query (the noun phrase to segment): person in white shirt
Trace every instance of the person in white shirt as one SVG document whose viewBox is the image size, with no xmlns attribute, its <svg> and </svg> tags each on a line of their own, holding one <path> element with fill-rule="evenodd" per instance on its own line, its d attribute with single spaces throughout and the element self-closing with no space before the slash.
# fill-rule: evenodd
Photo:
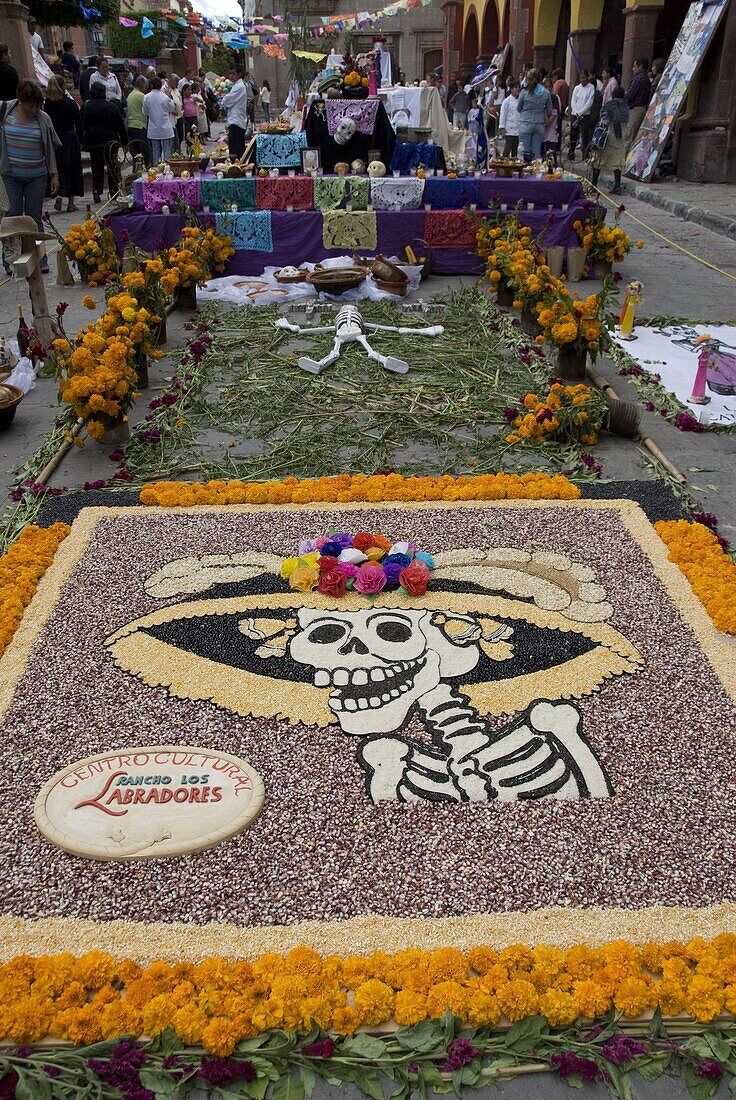
<svg viewBox="0 0 736 1100">
<path fill-rule="evenodd" d="M 181 148 L 184 138 L 183 104 L 181 94 L 178 87 L 179 81 L 177 74 L 172 73 L 168 78 L 162 90 L 169 95 L 174 105 L 173 120 L 175 130 L 174 137 L 174 150 L 177 151 Z"/>
<path fill-rule="evenodd" d="M 270 106 L 271 90 L 268 80 L 264 80 L 260 89 L 261 107 L 262 105 L 265 123 L 270 123 Z"/>
<path fill-rule="evenodd" d="M 152 77 L 150 81 L 150 91 L 143 97 L 142 110 L 147 119 L 147 136 L 151 144 L 152 154 L 152 163 L 156 165 L 171 158 L 174 134 L 174 105 L 171 97 L 162 90 L 162 83 L 159 77 Z"/>
<path fill-rule="evenodd" d="M 520 83 L 515 79 L 509 86 L 509 93 L 501 104 L 499 122 L 499 136 L 505 136 L 505 142 L 503 152 L 503 157 L 516 157 L 518 151 L 519 137 L 519 127 L 520 119 L 518 109 L 518 99 L 520 92 Z"/>
<path fill-rule="evenodd" d="M 90 88 L 96 84 L 100 84 L 104 86 L 105 90 L 105 98 L 108 100 L 116 100 L 122 105 L 123 98 L 121 89 L 117 78 L 114 73 L 110 70 L 108 58 L 101 57 L 98 62 L 97 71 L 93 73 L 90 79 Z"/>
<path fill-rule="evenodd" d="M 186 84 L 193 84 L 194 80 L 194 70 L 190 68 L 186 68 L 184 76 L 179 79 L 178 78 L 177 87 L 180 92 Z"/>
<path fill-rule="evenodd" d="M 30 17 L 27 24 L 28 26 L 30 45 L 43 57 L 45 53 L 45 47 L 41 36 L 37 30 L 37 22 L 35 18 Z"/>
<path fill-rule="evenodd" d="M 588 70 L 581 70 L 580 75 L 580 82 L 574 87 L 571 98 L 570 105 L 571 124 L 570 131 L 570 145 L 568 158 L 571 162 L 575 162 L 575 153 L 579 137 L 581 141 L 581 146 L 584 158 L 586 153 L 590 137 L 590 117 L 596 91 L 596 85 L 590 82 L 590 75 Z"/>
<path fill-rule="evenodd" d="M 233 83 L 232 89 L 222 98 L 222 104 L 227 114 L 227 139 L 230 158 L 234 160 L 241 158 L 245 150 L 246 133 L 248 128 L 248 87 L 244 80 L 244 72 L 238 68 L 232 68 L 230 78 Z"/>
</svg>

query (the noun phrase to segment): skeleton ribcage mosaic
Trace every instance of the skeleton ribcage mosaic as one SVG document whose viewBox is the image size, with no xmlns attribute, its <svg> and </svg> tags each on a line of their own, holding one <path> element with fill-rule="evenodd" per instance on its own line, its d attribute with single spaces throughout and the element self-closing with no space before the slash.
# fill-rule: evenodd
<svg viewBox="0 0 736 1100">
<path fill-rule="evenodd" d="M 638 671 L 643 662 L 635 647 L 607 622 L 613 611 L 592 570 L 562 554 L 498 547 L 488 551 L 458 550 L 437 554 L 431 591 L 415 598 L 400 590 L 369 599 L 354 591 L 338 601 L 318 592 L 294 592 L 279 575 L 280 560 L 268 554 L 214 555 L 173 561 L 146 581 L 147 595 L 185 600 L 136 620 L 109 637 L 107 643 L 118 666 L 183 698 L 208 699 L 234 713 L 325 726 L 337 722 L 344 734 L 354 739 L 372 801 L 497 801 L 609 797 L 614 789 L 585 733 L 581 714 L 573 700 L 600 689 L 607 679 Z"/>
</svg>

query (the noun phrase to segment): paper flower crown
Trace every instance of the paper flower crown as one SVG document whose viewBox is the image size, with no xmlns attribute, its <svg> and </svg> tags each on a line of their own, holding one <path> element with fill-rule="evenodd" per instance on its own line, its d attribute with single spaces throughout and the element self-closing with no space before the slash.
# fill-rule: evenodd
<svg viewBox="0 0 736 1100">
<path fill-rule="evenodd" d="M 386 588 L 402 589 L 412 596 L 422 595 L 427 591 L 434 562 L 431 555 L 420 551 L 412 544 L 406 541 L 392 542 L 379 533 L 360 531 L 354 535 L 344 532 L 331 532 L 321 538 L 300 541 L 297 555 L 284 560 L 279 574 L 288 581 L 291 588 L 303 592 L 316 591 L 339 598 L 352 589 L 367 597 L 376 596 Z"/>
</svg>

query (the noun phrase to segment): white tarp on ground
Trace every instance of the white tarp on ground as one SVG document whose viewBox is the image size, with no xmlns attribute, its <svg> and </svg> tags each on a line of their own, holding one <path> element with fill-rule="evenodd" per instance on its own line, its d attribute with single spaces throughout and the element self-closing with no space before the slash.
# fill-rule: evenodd
<svg viewBox="0 0 736 1100">
<path fill-rule="evenodd" d="M 280 284 L 274 276 L 279 267 L 266 267 L 262 276 L 228 276 L 211 280 L 196 292 L 198 301 L 203 302 L 214 300 L 233 305 L 264 305 L 290 302 L 309 298 L 344 302 L 357 301 L 362 299 L 377 300 L 398 300 L 396 296 L 381 290 L 369 274 L 361 285 L 338 296 L 319 294 L 310 283 L 304 282 L 293 284 Z M 418 289 L 420 282 L 420 266 L 401 265 L 410 280 L 407 292 Z M 344 268 L 353 266 L 352 256 L 345 256 L 326 259 L 321 262 L 322 268 Z M 306 263 L 300 269 L 313 270 L 316 264 Z"/>
<path fill-rule="evenodd" d="M 736 387 L 732 384 L 736 375 L 736 325 L 698 325 L 680 324 L 656 329 L 638 326 L 634 330 L 637 337 L 635 341 L 623 341 L 615 333 L 613 338 L 645 371 L 661 375 L 661 385 L 676 396 L 703 423 L 736 423 Z M 720 389 L 731 389 L 730 393 L 719 393 L 709 383 L 705 391 L 710 400 L 706 405 L 691 403 L 689 399 L 693 389 L 698 365 L 699 346 L 695 342 L 698 336 L 707 333 L 711 336 L 712 364 L 707 378 Z"/>
</svg>

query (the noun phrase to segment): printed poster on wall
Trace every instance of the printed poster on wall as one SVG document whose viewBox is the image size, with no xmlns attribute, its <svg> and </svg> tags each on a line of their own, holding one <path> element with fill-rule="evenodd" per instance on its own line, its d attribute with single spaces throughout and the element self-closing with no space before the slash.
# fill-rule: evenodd
<svg viewBox="0 0 736 1100">
<path fill-rule="evenodd" d="M 671 132 L 692 80 L 705 56 L 722 16 L 728 5 L 728 0 L 701 0 L 691 5 L 657 87 L 627 158 L 625 175 L 646 182 L 651 179 L 666 142 Z"/>
</svg>

